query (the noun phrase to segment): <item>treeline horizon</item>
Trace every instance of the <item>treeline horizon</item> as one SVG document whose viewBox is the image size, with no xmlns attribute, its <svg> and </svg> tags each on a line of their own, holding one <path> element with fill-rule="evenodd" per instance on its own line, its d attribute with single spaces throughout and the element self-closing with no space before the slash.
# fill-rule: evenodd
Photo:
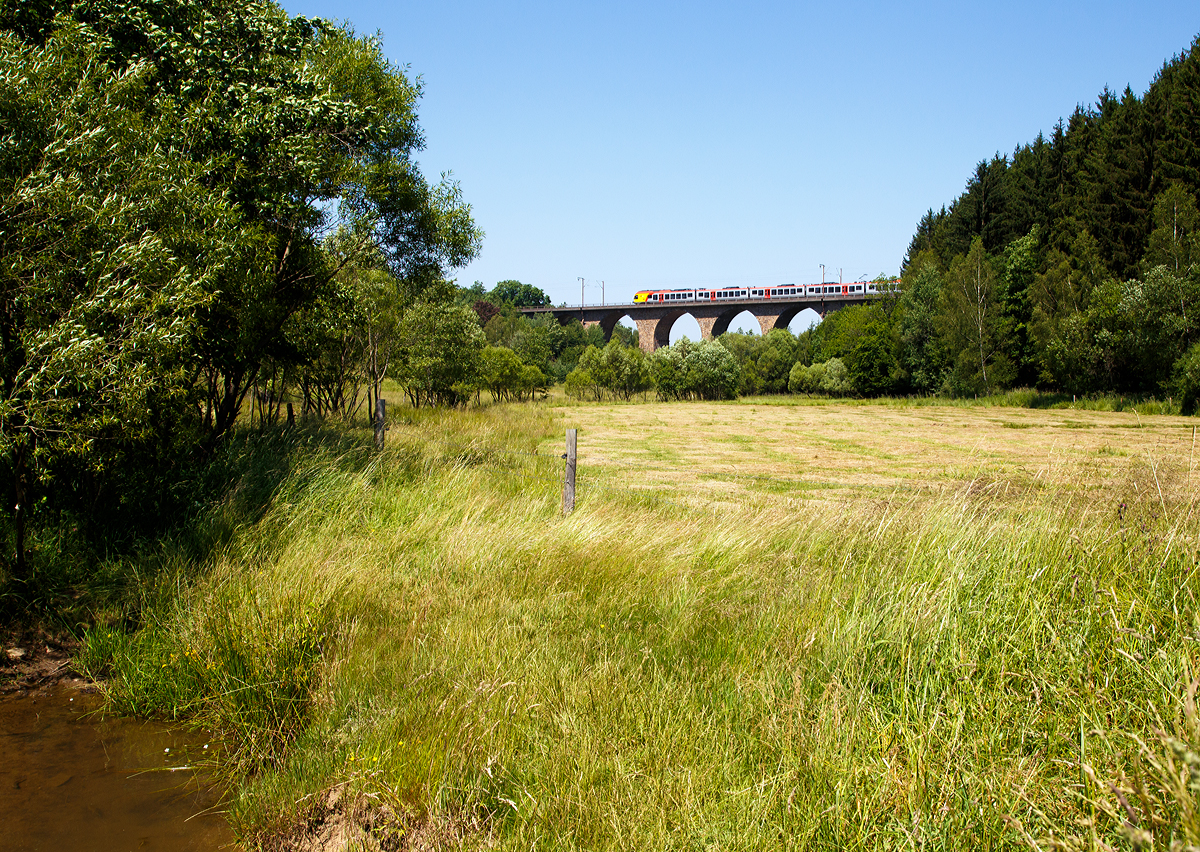
<svg viewBox="0 0 1200 852">
<path fill-rule="evenodd" d="M 1200 396 L 1200 244 L 1197 196 L 1200 191 L 1200 36 L 1185 51 L 1166 61 L 1145 94 L 1102 92 L 1094 106 L 1079 106 L 1047 135 L 979 163 L 960 196 L 920 219 L 902 266 L 900 292 L 829 314 L 820 324 L 799 334 L 723 335 L 720 339 L 738 360 L 737 393 L 747 395 L 814 389 L 833 394 L 856 396 L 914 395 L 977 396 L 1021 388 L 1078 395 L 1117 394 L 1173 400 L 1191 414 Z M 790 381 L 792 366 L 815 367 L 837 361 L 829 379 Z"/>
</svg>

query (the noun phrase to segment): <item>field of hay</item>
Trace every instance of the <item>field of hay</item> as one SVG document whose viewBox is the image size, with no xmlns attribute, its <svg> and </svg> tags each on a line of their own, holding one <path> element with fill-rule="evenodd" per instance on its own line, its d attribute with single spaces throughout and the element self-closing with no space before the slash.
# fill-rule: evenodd
<svg viewBox="0 0 1200 852">
<path fill-rule="evenodd" d="M 385 452 L 374 453 L 366 426 L 245 437 L 228 462 L 242 477 L 191 536 L 207 546 L 165 546 L 124 569 L 140 578 L 134 631 L 127 612 L 90 632 L 81 662 L 104 679 L 115 709 L 193 719 L 227 734 L 231 821 L 250 847 L 349 838 L 361 848 L 508 849 L 1149 849 L 1200 841 L 1191 770 L 1200 736 L 1188 692 L 1198 672 L 1194 420 L 1128 413 L 774 400 L 713 404 L 570 404 L 554 399 L 534 405 L 495 405 L 463 411 L 394 410 Z M 580 499 L 573 515 L 559 512 L 565 428 L 579 428 Z"/>
<path fill-rule="evenodd" d="M 922 495 L 935 497 L 967 488 L 1005 499 L 1033 491 L 1061 491 L 1119 502 L 1149 490 L 1188 488 L 1195 468 L 1195 419 L 1098 411 L 916 406 L 902 403 L 852 404 L 783 398 L 710 404 L 646 403 L 572 406 L 560 409 L 564 424 L 579 428 L 580 475 L 602 473 L 608 486 L 618 481 L 693 504 L 783 499 L 778 508 L 804 511 L 803 500 L 847 506 L 866 500 Z"/>
</svg>

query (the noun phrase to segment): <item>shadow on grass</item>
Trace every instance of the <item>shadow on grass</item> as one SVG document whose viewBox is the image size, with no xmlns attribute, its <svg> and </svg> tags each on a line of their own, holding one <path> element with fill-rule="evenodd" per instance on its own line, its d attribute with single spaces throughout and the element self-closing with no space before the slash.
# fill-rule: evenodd
<svg viewBox="0 0 1200 852">
<path fill-rule="evenodd" d="M 156 575 L 169 565 L 176 571 L 202 572 L 212 556 L 232 540 L 238 529 L 259 523 L 285 481 L 294 480 L 304 461 L 318 456 L 335 459 L 347 469 L 359 469 L 367 463 L 372 453 L 368 431 L 314 422 L 266 429 L 238 429 L 205 463 L 177 465 L 174 478 L 143 485 L 147 493 L 131 495 L 122 507 L 103 506 L 90 518 L 77 510 L 43 511 L 30 533 L 28 553 L 32 581 L 19 589 L 4 576 L 0 583 L 0 625 L 12 632 L 37 628 L 68 639 L 100 620 L 134 626 L 137 616 L 139 590 L 153 585 Z M 11 517 L 0 518 L 0 541 L 12 542 Z M 125 470 L 122 478 L 136 482 L 136 476 Z"/>
</svg>

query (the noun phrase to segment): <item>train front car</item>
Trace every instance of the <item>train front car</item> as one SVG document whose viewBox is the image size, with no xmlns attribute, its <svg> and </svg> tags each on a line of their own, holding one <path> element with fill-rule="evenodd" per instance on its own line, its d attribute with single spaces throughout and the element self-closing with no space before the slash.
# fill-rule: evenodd
<svg viewBox="0 0 1200 852">
<path fill-rule="evenodd" d="M 662 303 L 669 303 L 681 301 L 696 301 L 696 290 L 653 290 L 651 291 L 638 291 L 634 298 L 635 302 Z"/>
</svg>

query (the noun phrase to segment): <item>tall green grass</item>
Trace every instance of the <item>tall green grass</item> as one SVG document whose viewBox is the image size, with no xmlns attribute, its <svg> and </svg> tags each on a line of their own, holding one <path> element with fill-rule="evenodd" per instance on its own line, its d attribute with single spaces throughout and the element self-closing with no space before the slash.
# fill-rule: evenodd
<svg viewBox="0 0 1200 852">
<path fill-rule="evenodd" d="M 1131 467 L 1128 486 L 1100 495 L 1064 487 L 1001 500 L 968 484 L 949 496 L 865 501 L 837 510 L 793 511 L 770 499 L 724 508 L 657 500 L 629 487 L 622 473 L 597 470 L 574 515 L 560 516 L 556 476 L 561 427 L 550 408 L 503 406 L 471 412 L 404 412 L 379 456 L 340 438 L 281 439 L 257 465 L 279 473 L 257 513 L 230 507 L 246 495 L 237 486 L 197 534 L 209 548 L 165 548 L 148 559 L 136 630 L 101 625 L 88 636 L 83 657 L 120 710 L 190 718 L 227 732 L 236 785 L 230 807 L 235 827 L 256 844 L 328 816 L 329 792 L 386 848 L 406 838 L 453 848 L 546 849 L 845 849 L 1171 848 L 1174 840 L 1196 843 L 1197 735 L 1187 690 L 1197 676 L 1197 522 L 1189 472 L 1164 462 L 1151 489 Z"/>
</svg>

